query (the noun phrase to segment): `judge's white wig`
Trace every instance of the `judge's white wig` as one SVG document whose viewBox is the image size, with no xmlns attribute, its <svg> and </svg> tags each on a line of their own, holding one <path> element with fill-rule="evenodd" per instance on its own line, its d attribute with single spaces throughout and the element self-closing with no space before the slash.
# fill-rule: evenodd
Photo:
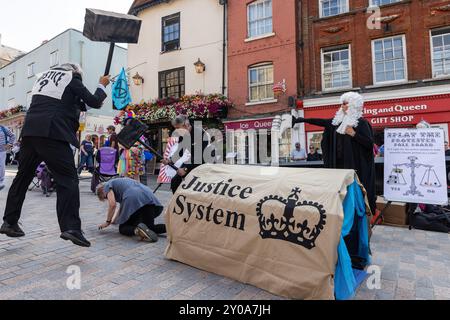
<svg viewBox="0 0 450 320">
<path fill-rule="evenodd" d="M 333 120 L 333 126 L 339 126 L 337 132 L 341 134 L 345 134 L 345 131 L 348 126 L 355 128 L 358 127 L 359 119 L 363 117 L 364 99 L 361 95 L 355 92 L 349 92 L 342 95 L 340 99 L 341 105 L 348 103 L 349 108 L 346 113 L 341 107 L 336 114 L 335 118 Z"/>
</svg>

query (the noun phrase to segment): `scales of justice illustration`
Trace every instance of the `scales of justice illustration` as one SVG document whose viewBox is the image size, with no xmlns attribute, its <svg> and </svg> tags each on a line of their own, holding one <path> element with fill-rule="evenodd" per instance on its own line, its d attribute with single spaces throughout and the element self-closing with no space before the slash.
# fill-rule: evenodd
<svg viewBox="0 0 450 320">
<path fill-rule="evenodd" d="M 414 156 L 410 156 L 412 157 L 408 157 L 409 163 L 393 164 L 394 168 L 392 170 L 387 182 L 388 185 L 392 185 L 403 186 L 407 184 L 404 174 L 405 169 L 401 169 L 403 168 L 410 169 L 411 173 L 410 172 L 411 181 L 409 190 L 403 196 L 416 195 L 422 197 L 424 196 L 418 189 L 416 183 L 416 170 L 422 167 L 427 168 L 420 182 L 420 186 L 430 188 L 438 188 L 443 187 L 434 169 L 434 166 L 420 163 L 417 162 L 418 158 Z"/>
</svg>

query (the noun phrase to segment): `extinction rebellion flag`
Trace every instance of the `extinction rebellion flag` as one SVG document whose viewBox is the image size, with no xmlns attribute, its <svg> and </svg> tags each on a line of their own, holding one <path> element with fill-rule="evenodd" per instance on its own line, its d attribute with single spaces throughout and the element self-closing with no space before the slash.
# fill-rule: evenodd
<svg viewBox="0 0 450 320">
<path fill-rule="evenodd" d="M 118 78 L 114 84 L 112 88 L 112 98 L 114 107 L 118 109 L 119 110 L 121 110 L 127 107 L 131 102 L 131 97 L 129 89 L 128 82 L 125 70 L 123 67 Z"/>
</svg>

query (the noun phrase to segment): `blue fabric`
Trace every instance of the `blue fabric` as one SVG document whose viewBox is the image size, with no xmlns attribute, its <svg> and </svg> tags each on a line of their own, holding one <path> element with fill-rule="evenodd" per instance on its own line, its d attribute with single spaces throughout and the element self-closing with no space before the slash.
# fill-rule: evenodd
<svg viewBox="0 0 450 320">
<path fill-rule="evenodd" d="M 354 297 L 358 283 L 352 268 L 352 264 L 350 256 L 345 243 L 344 239 L 350 232 L 353 226 L 355 219 L 359 219 L 359 255 L 364 258 L 370 263 L 368 239 L 368 225 L 366 215 L 366 209 L 363 194 L 359 185 L 355 182 L 349 186 L 347 195 L 343 205 L 344 211 L 344 220 L 341 235 L 341 239 L 338 248 L 338 261 L 335 273 L 335 295 L 337 300 L 346 300 Z"/>
<path fill-rule="evenodd" d="M 146 150 L 144 150 L 145 160 L 147 161 L 151 161 L 154 157 L 154 155 L 150 152 Z"/>
<path fill-rule="evenodd" d="M 125 109 L 132 101 L 129 89 L 127 76 L 124 68 L 122 68 L 121 72 L 118 78 L 114 84 L 112 88 L 112 99 L 115 107 L 119 110 Z"/>
<path fill-rule="evenodd" d="M 368 273 L 366 271 L 353 269 L 353 271 L 357 285 L 358 288 L 367 278 L 368 276 Z"/>
</svg>

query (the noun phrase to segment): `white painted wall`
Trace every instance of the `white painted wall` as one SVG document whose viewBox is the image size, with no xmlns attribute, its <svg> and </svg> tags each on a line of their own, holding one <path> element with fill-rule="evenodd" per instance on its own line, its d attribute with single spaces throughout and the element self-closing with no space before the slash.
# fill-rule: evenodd
<svg viewBox="0 0 450 320">
<path fill-rule="evenodd" d="M 128 67 L 133 67 L 142 63 L 146 63 L 131 71 L 129 75 L 134 76 L 138 72 L 146 80 L 142 87 L 137 87 L 132 83 L 132 97 L 134 102 L 139 102 L 143 99 L 148 100 L 158 98 L 159 94 L 158 76 L 159 72 L 181 67 L 185 67 L 186 94 L 193 94 L 200 91 L 204 93 L 222 93 L 222 65 L 223 43 L 223 7 L 218 0 L 175 0 L 168 3 L 159 4 L 138 13 L 138 17 L 143 20 L 139 44 L 128 46 Z M 180 42 L 181 50 L 161 54 L 162 38 L 162 18 L 180 12 Z M 199 58 L 206 64 L 206 72 L 202 74 L 196 74 L 194 64 Z"/>
<path fill-rule="evenodd" d="M 28 78 L 27 69 L 29 64 L 35 62 L 35 74 L 48 70 L 50 67 L 50 54 L 56 50 L 59 52 L 59 64 L 72 62 L 81 64 L 84 70 L 84 77 L 83 81 L 87 88 L 93 92 L 96 88 L 98 83 L 99 77 L 103 75 L 109 48 L 109 44 L 96 42 L 93 42 L 84 37 L 81 32 L 73 29 L 69 29 L 48 42 L 42 45 L 16 61 L 0 69 L 0 110 L 6 109 L 12 106 L 9 104 L 28 106 L 27 93 L 30 92 L 37 77 Z M 126 67 L 127 57 L 127 50 L 120 47 L 116 47 L 111 72 L 112 75 L 117 75 L 122 67 Z M 108 89 L 108 97 L 102 109 L 90 111 L 90 114 L 97 115 L 102 115 L 112 117 L 116 112 L 112 109 L 111 90 L 111 85 Z M 8 84 L 8 77 L 12 72 L 16 72 L 16 84 L 10 87 Z M 1 87 L 1 79 L 5 77 L 5 86 Z M 82 50 L 80 42 L 83 42 Z"/>
</svg>

